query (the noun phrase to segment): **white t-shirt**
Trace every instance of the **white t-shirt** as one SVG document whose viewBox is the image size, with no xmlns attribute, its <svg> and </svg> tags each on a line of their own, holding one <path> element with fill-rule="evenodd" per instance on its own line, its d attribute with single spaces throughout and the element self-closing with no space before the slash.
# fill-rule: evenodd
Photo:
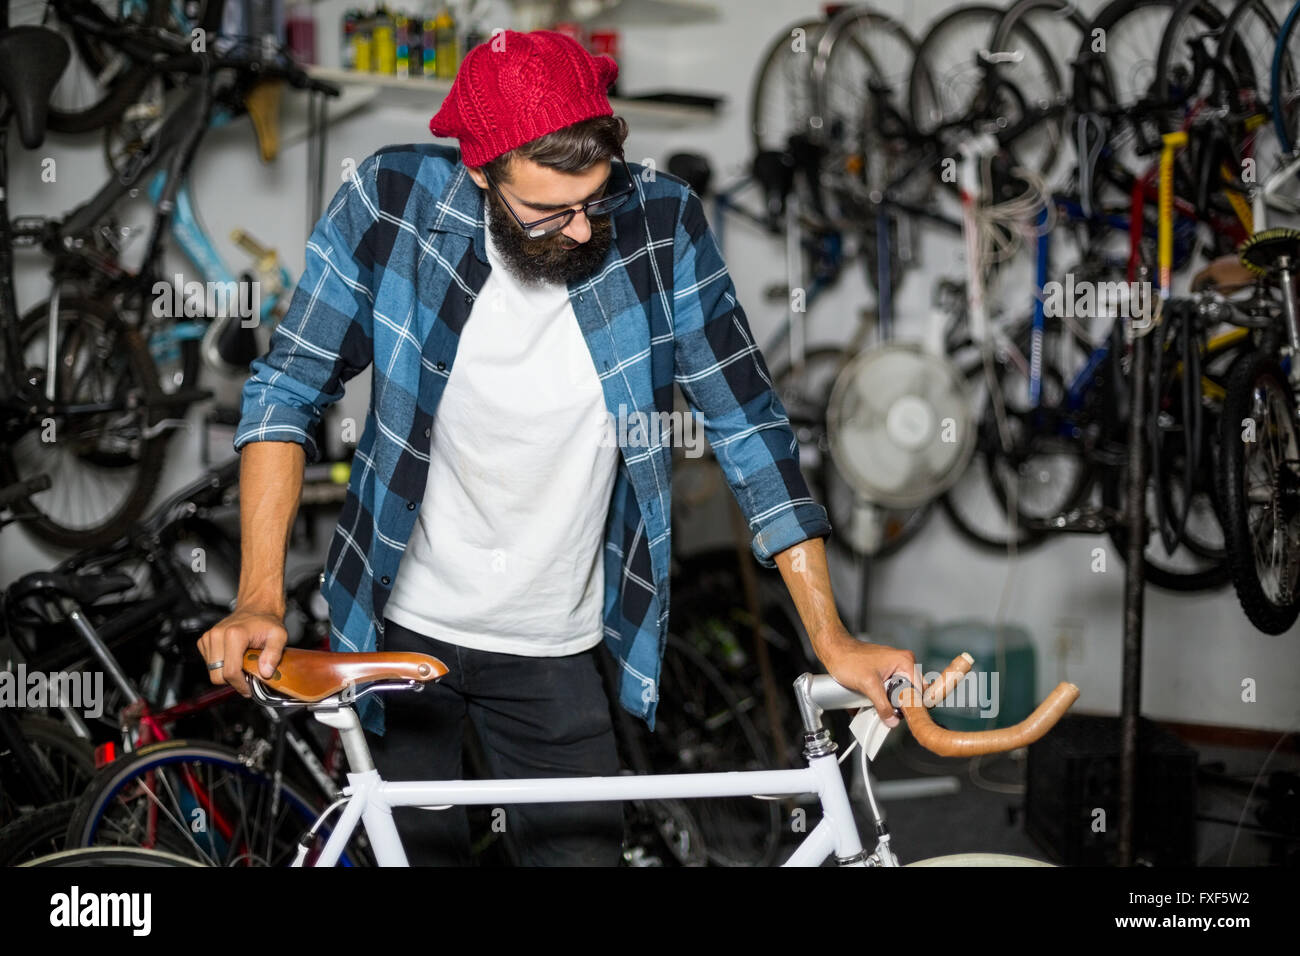
<svg viewBox="0 0 1300 956">
<path fill-rule="evenodd" d="M 486 244 L 491 271 L 461 334 L 456 359 L 434 418 L 426 492 L 384 613 L 401 626 L 464 647 L 530 656 L 558 656 L 577 653 L 599 644 L 603 635 L 603 538 L 619 452 L 596 370 L 563 284 L 524 285 L 516 279 L 498 253 L 488 231 Z"/>
</svg>

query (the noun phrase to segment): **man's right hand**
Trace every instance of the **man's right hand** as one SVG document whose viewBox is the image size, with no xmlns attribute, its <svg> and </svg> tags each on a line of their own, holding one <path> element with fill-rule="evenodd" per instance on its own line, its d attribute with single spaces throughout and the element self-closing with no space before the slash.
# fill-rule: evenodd
<svg viewBox="0 0 1300 956">
<path fill-rule="evenodd" d="M 209 679 L 214 684 L 229 684 L 245 697 L 251 697 L 251 692 L 242 665 L 245 651 L 251 648 L 261 649 L 259 660 L 259 673 L 266 678 L 271 677 L 281 658 L 288 636 L 284 624 L 284 616 L 271 611 L 248 609 L 239 609 L 215 625 L 196 642 L 200 653 L 209 667 Z M 211 669 L 218 662 L 222 662 L 219 668 Z"/>
</svg>

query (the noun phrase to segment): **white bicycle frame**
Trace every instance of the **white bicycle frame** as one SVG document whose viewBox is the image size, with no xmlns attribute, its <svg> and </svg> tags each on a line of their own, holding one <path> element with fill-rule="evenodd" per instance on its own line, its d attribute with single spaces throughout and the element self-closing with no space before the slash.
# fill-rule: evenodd
<svg viewBox="0 0 1300 956">
<path fill-rule="evenodd" d="M 338 731 L 351 769 L 343 793 L 344 808 L 314 866 L 335 866 L 359 823 L 363 826 L 379 866 L 409 866 L 391 811 L 396 807 L 423 807 L 435 811 L 453 805 L 501 805 L 535 803 L 775 796 L 817 794 L 823 816 L 783 866 L 818 866 L 830 856 L 844 866 L 899 866 L 873 797 L 871 803 L 876 816 L 877 846 L 869 854 L 863 847 L 832 740 L 820 720 L 823 710 L 865 708 L 854 722 L 854 733 L 869 759 L 875 756 L 889 731 L 867 698 L 844 688 L 827 675 L 804 674 L 794 683 L 804 725 L 806 768 L 788 770 L 594 777 L 393 782 L 384 780 L 375 768 L 356 710 L 337 696 L 309 706 L 317 720 Z M 314 833 L 337 807 L 338 801 L 315 822 Z M 892 691 L 907 684 L 897 679 L 887 685 Z M 292 865 L 303 866 L 305 846 Z"/>
</svg>

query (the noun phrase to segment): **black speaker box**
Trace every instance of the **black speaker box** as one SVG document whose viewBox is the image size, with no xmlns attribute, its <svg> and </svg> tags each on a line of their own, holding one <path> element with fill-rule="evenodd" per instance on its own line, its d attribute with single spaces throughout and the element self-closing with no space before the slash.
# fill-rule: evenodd
<svg viewBox="0 0 1300 956">
<path fill-rule="evenodd" d="M 1055 862 L 1066 865 L 1116 865 L 1120 824 L 1119 789 L 1120 718 L 1068 714 L 1042 739 L 1029 747 L 1025 804 L 1026 831 Z M 1152 721 L 1139 717 L 1138 758 L 1134 823 L 1134 861 L 1157 866 L 1194 866 L 1196 862 L 1196 790 L 1197 752 Z"/>
</svg>

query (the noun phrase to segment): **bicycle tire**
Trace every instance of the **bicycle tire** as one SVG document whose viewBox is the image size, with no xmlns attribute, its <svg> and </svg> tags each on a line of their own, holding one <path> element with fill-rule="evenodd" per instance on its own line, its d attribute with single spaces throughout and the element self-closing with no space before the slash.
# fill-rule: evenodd
<svg viewBox="0 0 1300 956">
<path fill-rule="evenodd" d="M 1153 560 L 1148 551 L 1144 551 L 1144 578 L 1147 583 L 1169 591 L 1186 593 L 1215 590 L 1228 585 L 1229 579 L 1227 559 L 1209 562 L 1207 567 L 1187 572 L 1171 570 Z M 1101 486 L 1103 505 L 1125 514 L 1124 503 L 1126 491 L 1126 468 L 1120 467 L 1103 471 Z M 1122 560 L 1126 560 L 1128 543 L 1128 529 L 1124 524 L 1108 529 L 1108 537 Z M 1148 521 L 1149 544 L 1157 540 L 1151 537 L 1155 530 L 1153 524 Z M 1149 479 L 1148 494 L 1152 491 Z"/>
<path fill-rule="evenodd" d="M 1046 509 L 1031 510 L 1026 497 L 1017 490 L 1015 508 L 1019 533 L 1015 546 L 1032 548 L 1052 536 L 1049 530 L 1034 527 L 1036 522 L 1075 510 L 1086 502 L 1096 481 L 1096 470 L 1089 444 L 1089 405 L 1075 412 L 1065 404 L 1069 378 L 1060 365 L 1082 367 L 1093 347 L 1065 326 L 1054 331 L 1045 325 L 1042 347 L 1039 402 L 1031 407 L 1028 403 L 1028 380 L 1020 374 L 1021 363 L 1028 364 L 1032 349 L 1032 321 L 1028 315 L 1009 325 L 1005 332 L 1008 358 L 1001 358 L 994 349 L 992 374 L 1002 395 L 1009 433 L 1013 425 L 1028 429 L 1027 434 L 1010 434 L 1014 446 L 1008 449 L 992 402 L 982 349 L 966 336 L 951 338 L 947 350 L 971 388 L 972 399 L 985 399 L 977 423 L 977 461 L 968 470 L 980 469 L 993 499 L 1004 515 L 1010 515 L 1010 473 L 1020 476 L 1025 466 L 1056 454 L 1076 464 L 1072 474 L 1047 486 L 1064 485 L 1065 490 Z M 988 550 L 1007 551 L 1008 536 L 993 537 L 972 526 L 956 506 L 956 497 L 945 497 L 946 508 L 958 529 L 973 543 Z M 1095 395 L 1096 376 L 1089 382 L 1085 396 Z M 1021 409 L 1012 407 L 1023 391 L 1025 401 Z M 1066 344 L 1071 350 L 1068 356 L 1063 350 Z"/>
<path fill-rule="evenodd" d="M 101 768 L 80 799 L 67 831 L 67 844 L 70 849 L 104 845 L 98 841 L 112 839 L 104 822 L 105 816 L 123 790 L 139 777 L 179 763 L 191 761 L 231 771 L 238 777 L 241 789 L 255 782 L 266 788 L 274 783 L 263 771 L 249 767 L 235 750 L 215 743 L 176 739 L 148 746 Z M 291 783 L 281 781 L 280 788 L 285 803 L 297 816 L 301 835 L 316 820 L 322 807 L 302 795 Z M 350 838 L 356 842 L 339 861 L 345 865 L 355 865 L 366 860 L 358 829 Z M 183 836 L 193 845 L 184 847 L 177 833 L 171 833 L 171 852 L 206 853 L 187 832 Z M 297 836 L 288 838 L 276 858 L 287 865 L 297 848 Z M 211 851 L 219 853 L 225 839 L 209 836 L 207 841 Z M 250 865 L 248 855 L 242 852 L 235 856 L 232 865 Z M 317 834 L 319 847 L 332 831 L 325 824 Z M 239 825 L 244 827 L 250 814 L 240 814 Z M 114 842 L 113 846 L 134 845 Z M 161 803 L 155 796 L 145 798 Z M 233 850 L 227 846 L 226 856 Z M 178 800 L 175 808 L 182 809 Z M 257 865 L 271 865 L 265 861 Z"/>
<path fill-rule="evenodd" d="M 1289 103 L 1290 93 L 1282 88 L 1282 70 L 1288 48 L 1300 22 L 1300 2 L 1296 2 L 1289 11 L 1278 33 L 1278 39 L 1270 69 L 1271 110 L 1274 127 L 1283 152 L 1288 153 L 1295 149 L 1300 136 L 1295 128 L 1300 114 L 1294 102 Z"/>
<path fill-rule="evenodd" d="M 749 125 L 751 146 L 755 154 L 767 150 L 784 150 L 790 130 L 784 130 L 780 136 L 774 136 L 762 123 L 763 101 L 786 50 L 790 50 L 800 57 L 808 57 L 811 51 L 815 49 L 820 32 L 825 28 L 826 20 L 822 18 L 807 18 L 790 24 L 770 42 L 760 58 L 760 66 L 753 79 L 749 100 Z M 801 53 L 793 50 L 794 30 L 804 30 L 805 51 Z M 811 90 L 805 90 L 806 99 L 811 105 Z M 810 110 L 806 109 L 799 115 L 806 115 Z"/>
<path fill-rule="evenodd" d="M 1074 0 L 1019 0 L 1007 7 L 995 27 L 991 39 L 991 50 L 1000 51 L 1008 43 L 1016 27 L 1032 13 L 1055 16 L 1069 22 L 1082 33 L 1087 29 L 1088 21 L 1079 10 Z M 996 64 L 990 68 L 996 73 L 997 68 Z"/>
<path fill-rule="evenodd" d="M 1175 49 L 1181 28 L 1198 13 L 1203 26 L 1219 26 L 1223 27 L 1212 54 L 1212 59 L 1221 62 L 1225 44 L 1235 44 L 1235 38 L 1229 31 L 1230 20 L 1224 19 L 1219 25 L 1208 22 L 1206 15 L 1201 13 L 1202 8 L 1218 13 L 1207 0 L 1181 0 L 1166 24 L 1157 54 L 1155 92 L 1157 102 L 1168 108 L 1174 91 L 1173 76 Z M 1241 55 L 1242 51 L 1238 48 L 1228 50 L 1232 55 L 1232 63 L 1223 62 L 1223 66 L 1231 68 L 1240 83 L 1248 77 L 1253 86 L 1253 68 L 1248 58 Z M 1166 121 L 1164 127 L 1167 133 L 1182 129 L 1182 116 L 1174 116 L 1162 110 L 1162 115 Z M 1222 77 L 1211 71 L 1211 88 L 1222 93 Z M 1258 0 L 1247 0 L 1257 4 L 1264 14 L 1271 17 L 1263 3 Z M 1196 90 L 1184 91 L 1185 96 L 1196 96 Z"/>
<path fill-rule="evenodd" d="M 1260 532 L 1251 528 L 1252 490 L 1246 487 L 1245 473 L 1249 464 L 1243 432 L 1246 420 L 1256 422 L 1255 444 L 1262 449 L 1265 436 L 1256 418 L 1255 394 L 1262 382 L 1280 400 L 1283 414 L 1279 419 L 1290 434 L 1282 439 L 1289 445 L 1275 482 L 1281 483 L 1281 472 L 1296 456 L 1300 443 L 1297 433 L 1295 401 L 1286 375 L 1271 353 L 1251 352 L 1242 355 L 1230 370 L 1221 424 L 1220 495 L 1224 509 L 1224 525 L 1231 579 L 1244 612 L 1253 625 L 1266 634 L 1280 634 L 1289 629 L 1300 615 L 1300 589 L 1293 582 L 1281 581 L 1276 593 L 1270 595 L 1262 582 L 1257 555 L 1257 542 Z M 1283 561 L 1294 568 L 1298 560 L 1287 527 L 1282 528 Z M 1270 511 L 1284 499 L 1275 486 L 1269 504 Z M 1295 571 L 1284 567 L 1283 574 L 1295 577 Z"/>
<path fill-rule="evenodd" d="M 1116 103 L 1115 91 L 1105 54 L 1092 51 L 1093 39 L 1100 30 L 1102 36 L 1108 36 L 1121 20 L 1143 10 L 1166 7 L 1170 12 L 1170 19 L 1184 0 L 1112 0 L 1101 7 L 1089 23 L 1077 52 L 1074 78 L 1075 110 L 1081 113 L 1090 113 L 1100 106 L 1132 107 L 1133 103 Z M 1204 0 L 1191 0 L 1193 6 L 1204 15 L 1204 22 L 1211 27 L 1223 26 L 1223 16 L 1216 10 L 1205 5 Z M 1100 101 L 1094 94 L 1098 87 L 1091 81 L 1104 80 Z M 1165 37 L 1169 23 L 1168 18 L 1161 26 L 1161 41 Z M 1154 74 L 1152 80 L 1153 85 L 1159 81 Z M 1159 56 L 1159 44 L 1154 52 Z"/>
<path fill-rule="evenodd" d="M 1029 512 L 1024 506 L 1025 498 L 1017 491 L 1015 507 L 1019 522 L 1024 525 L 1070 512 L 1083 504 L 1094 484 L 1095 472 L 1087 450 L 1077 438 L 1051 434 L 1032 434 L 1028 436 L 1026 451 L 1017 450 L 1016 461 L 1010 461 L 1006 450 L 1000 446 L 995 417 L 991 406 L 979 424 L 985 449 L 984 463 L 987 479 L 1003 509 L 1010 509 L 1012 497 L 1009 493 L 1007 477 L 999 469 L 999 465 L 1009 465 L 1019 474 L 1030 461 L 1064 451 L 1063 458 L 1077 463 L 1073 477 L 1066 485 L 1067 491 L 1046 514 Z M 1057 380 L 1064 392 L 1064 381 L 1050 373 L 1044 376 L 1045 381 Z M 1030 417 L 1035 413 L 1031 411 L 1015 417 Z"/>
<path fill-rule="evenodd" d="M 1226 40 L 1237 41 L 1242 32 L 1244 23 L 1253 13 L 1272 34 L 1272 45 L 1276 53 L 1277 41 L 1281 28 L 1281 23 L 1262 0 L 1239 0 L 1230 11 L 1224 27 L 1223 36 Z M 1263 105 L 1271 110 L 1272 98 L 1272 57 L 1269 57 L 1267 66 L 1263 67 L 1269 75 L 1269 95 Z M 1289 78 L 1294 79 L 1295 73 L 1293 65 L 1288 57 L 1283 57 L 1283 65 Z M 1252 75 L 1257 64 L 1250 62 Z M 1249 49 L 1244 54 L 1249 57 Z"/>
<path fill-rule="evenodd" d="M 66 516 L 50 514 L 50 509 L 36 504 L 41 495 L 53 498 L 56 487 L 19 501 L 13 508 L 31 534 L 56 547 L 77 550 L 108 545 L 124 534 L 145 511 L 161 479 L 170 432 L 141 440 L 138 453 L 103 452 L 96 448 L 91 458 L 76 452 L 76 457 L 117 472 L 129 457 L 134 474 L 119 507 L 90 525 L 68 525 Z M 60 314 L 75 319 L 88 318 L 99 327 L 121 361 L 122 380 L 116 383 L 115 390 L 141 388 L 147 397 L 159 394 L 157 371 L 146 345 L 110 306 L 88 299 L 72 296 L 60 299 Z M 30 475 L 17 464 L 20 457 L 14 445 L 0 450 L 0 482 L 14 482 Z M 49 307 L 43 302 L 23 316 L 20 334 L 27 335 L 43 326 Z M 162 410 L 147 400 L 132 415 L 145 427 L 157 424 L 165 416 Z M 47 470 L 36 461 L 36 471 Z"/>
<path fill-rule="evenodd" d="M 1113 113 L 1132 129 L 1135 137 L 1159 138 L 1160 121 L 1137 109 L 1138 103 L 1154 90 L 1157 79 L 1153 72 L 1149 85 L 1126 98 L 1118 94 L 1111 70 L 1111 55 L 1093 51 L 1094 36 L 1108 37 L 1117 33 L 1117 24 L 1128 17 L 1158 8 L 1169 10 L 1170 17 L 1183 0 L 1112 0 L 1098 11 L 1085 32 L 1076 55 L 1073 76 L 1073 95 L 1075 112 L 1080 114 Z M 1111 148 L 1098 159 L 1095 179 L 1104 178 L 1128 195 L 1133 180 L 1144 170 L 1130 168 L 1121 157 L 1122 149 L 1116 148 L 1113 130 L 1110 134 Z M 1195 8 L 1195 14 L 1207 27 L 1216 28 L 1225 24 L 1223 15 L 1212 7 L 1202 4 Z M 1161 42 L 1169 30 L 1167 18 L 1160 26 Z M 1155 42 L 1153 54 L 1158 56 L 1160 42 Z"/>
<path fill-rule="evenodd" d="M 1049 862 L 1021 856 L 1007 854 L 972 852 L 928 858 L 903 865 L 909 867 L 1052 867 L 1056 865 Z"/>
<path fill-rule="evenodd" d="M 191 595 L 197 604 L 223 606 L 233 611 L 237 595 L 241 561 L 239 542 L 213 521 L 195 516 L 188 516 L 169 523 L 163 530 L 161 543 L 174 549 L 189 542 L 202 552 L 203 569 L 200 574 L 190 563 L 191 581 L 187 583 L 196 585 Z M 213 558 L 221 579 L 215 591 L 211 586 Z M 164 585 L 165 581 L 159 580 L 157 584 Z"/>
<path fill-rule="evenodd" d="M 1019 0 L 1009 6 L 995 25 L 990 38 L 990 49 L 994 51 L 1006 50 L 1018 28 L 1042 39 L 1042 34 L 1034 28 L 1031 15 L 1039 17 L 1051 16 L 1068 23 L 1076 29 L 1082 37 L 1085 33 L 1088 21 L 1078 8 L 1075 0 Z M 988 66 L 989 75 L 994 83 L 1000 83 L 1002 68 L 997 62 Z M 1070 77 L 1058 77 L 1058 91 L 1063 97 L 1066 93 Z M 1063 111 L 1059 118 L 1053 120 L 1059 127 L 1062 138 L 1065 138 L 1066 115 Z M 1054 36 L 1049 36 L 1044 42 L 1050 50 L 1053 46 Z M 1058 140 L 1056 152 L 1059 156 L 1060 144 Z M 1043 166 L 1041 171 L 1045 172 L 1051 167 Z"/>
<path fill-rule="evenodd" d="M 76 798 L 41 807 L 0 828 L 0 867 L 11 867 L 64 850 L 68 824 L 77 804 Z"/>
<path fill-rule="evenodd" d="M 940 503 L 956 531 L 970 543 L 985 551 L 1005 554 L 1012 545 L 1007 495 L 993 462 L 999 446 L 984 421 L 989 415 L 985 410 L 977 423 L 977 443 L 971 461 L 961 479 L 941 496 Z M 1000 510 L 1007 534 L 998 527 L 995 533 L 977 525 L 975 518 L 964 511 L 964 495 L 973 489 L 987 489 L 988 506 Z M 1014 544 L 1017 551 L 1027 551 L 1039 546 L 1049 538 L 1046 531 L 1028 526 L 1017 509 L 1016 536 Z M 984 364 L 980 361 L 959 369 L 967 383 L 977 387 L 984 379 Z M 966 341 L 951 344 L 949 355 L 971 345 Z M 1069 496 L 1076 501 L 1086 495 L 1086 490 Z M 1086 483 L 1092 484 L 1090 474 Z"/>
<path fill-rule="evenodd" d="M 876 9 L 864 6 L 848 6 L 833 15 L 819 39 L 811 73 L 814 108 L 809 129 L 826 152 L 822 167 L 831 173 L 823 182 L 824 197 L 817 207 L 828 209 L 838 229 L 859 234 L 859 254 L 870 288 L 881 291 L 881 242 L 888 251 L 889 293 L 895 294 L 912 267 L 912 257 L 902 248 L 907 224 L 898 212 L 881 206 L 871 198 L 893 184 L 892 194 L 896 200 L 923 203 L 929 198 L 929 172 L 901 178 L 916 165 L 892 115 L 891 100 L 904 98 L 906 82 L 918 48 L 915 39 L 900 22 Z M 860 91 L 864 76 L 871 91 L 865 97 Z"/>
<path fill-rule="evenodd" d="M 114 847 L 72 848 L 18 865 L 25 867 L 170 867 L 202 867 L 203 864 L 163 851 L 140 848 Z"/>
<path fill-rule="evenodd" d="M 55 132 L 76 134 L 95 131 L 115 120 L 139 95 L 148 82 L 150 71 L 144 65 L 133 62 L 108 85 L 102 97 L 88 106 L 71 109 L 62 108 L 51 102 L 46 125 Z M 110 57 L 97 41 L 78 31 L 72 35 L 74 54 L 94 73 L 102 70 L 108 65 Z M 163 25 L 168 9 L 168 0 L 148 0 L 141 23 L 145 27 L 156 28 Z M 50 4 L 48 8 L 54 10 L 57 19 L 58 4 Z"/>
<path fill-rule="evenodd" d="M 908 85 L 908 104 L 913 121 L 922 133 L 932 133 L 940 127 L 958 119 L 969 120 L 982 117 L 980 112 L 992 105 L 985 102 L 991 91 L 986 88 L 989 73 L 981 76 L 970 98 L 956 106 L 958 114 L 945 111 L 931 61 L 943 35 L 951 31 L 971 31 L 961 20 L 988 20 L 987 28 L 976 26 L 973 31 L 982 39 L 993 37 L 1006 12 L 1005 8 L 987 4 L 974 3 L 953 7 L 931 25 L 919 43 Z M 1032 48 L 1034 56 L 1045 69 L 1047 79 L 1052 87 L 1045 98 L 1049 102 L 1062 96 L 1066 90 L 1055 57 L 1039 35 L 1023 20 L 1010 28 L 1019 31 L 1018 39 Z M 1064 136 L 1064 116 L 1042 118 L 1039 124 L 1056 130 L 1042 154 L 1025 161 L 1045 174 L 1056 164 Z M 1022 108 L 1026 105 L 1022 91 L 1008 83 Z M 939 107 L 939 114 L 935 116 L 933 107 Z"/>
<path fill-rule="evenodd" d="M 37 753 L 38 757 L 50 771 L 50 783 L 55 786 L 56 798 L 68 799 L 79 795 L 95 772 L 94 752 L 91 743 L 74 733 L 69 726 L 59 720 L 34 714 L 21 717 L 18 722 L 19 732 Z"/>
<path fill-rule="evenodd" d="M 1208 494 L 1210 508 L 1224 534 L 1225 548 L 1212 550 L 1202 547 L 1194 547 L 1180 541 L 1173 554 L 1169 554 L 1161 541 L 1156 520 L 1148 518 L 1148 544 L 1144 552 L 1144 576 L 1148 583 L 1172 592 L 1189 592 L 1214 590 L 1227 586 L 1230 580 L 1226 534 L 1216 501 L 1222 501 L 1216 490 Z M 1127 491 L 1126 464 L 1103 469 L 1101 477 L 1102 504 L 1123 512 Z M 1161 471 L 1150 470 L 1146 492 L 1148 509 L 1160 495 L 1166 499 L 1166 509 L 1173 501 L 1172 491 L 1181 474 L 1167 468 L 1169 456 L 1163 455 Z M 1110 527 L 1108 537 L 1123 560 L 1128 552 L 1128 530 L 1125 524 Z M 1208 368 L 1212 362 L 1231 356 L 1241 344 L 1230 344 L 1205 353 L 1202 376 L 1214 378 Z M 1127 424 L 1120 418 L 1110 425 L 1116 443 L 1127 444 Z M 1163 564 L 1179 555 L 1197 559 L 1191 571 Z M 1205 427 L 1204 441 L 1217 445 L 1218 425 L 1210 421 Z M 1162 395 L 1177 382 L 1176 374 L 1170 370 L 1162 379 Z M 1214 461 L 1212 447 L 1207 450 L 1207 461 Z M 1151 414 L 1157 414 L 1159 402 L 1158 398 Z M 1212 470 L 1210 477 L 1211 485 L 1216 483 Z"/>
</svg>

